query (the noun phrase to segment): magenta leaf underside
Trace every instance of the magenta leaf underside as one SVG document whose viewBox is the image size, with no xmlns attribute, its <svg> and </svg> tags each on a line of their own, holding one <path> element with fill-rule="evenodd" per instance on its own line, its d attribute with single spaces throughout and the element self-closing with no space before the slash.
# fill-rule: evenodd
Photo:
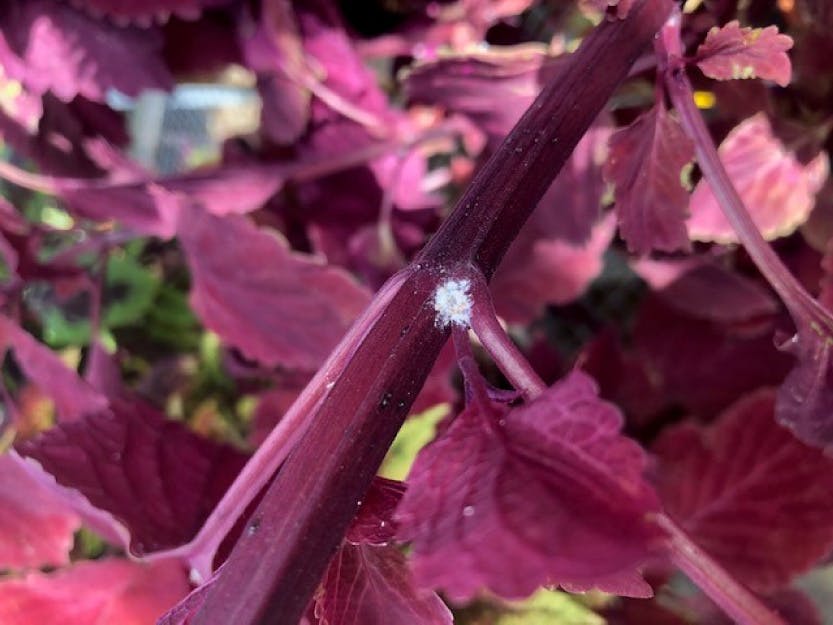
<svg viewBox="0 0 833 625">
<path fill-rule="evenodd" d="M 647 557 L 657 533 L 646 520 L 649 513 L 656 511 L 656 499 L 641 478 L 644 460 L 638 447 L 618 434 L 622 418 L 613 406 L 597 399 L 593 383 L 582 373 L 574 372 L 528 405 L 518 408 L 470 403 L 443 435 L 420 454 L 408 480 L 408 489 L 396 516 L 402 526 L 399 537 L 412 542 L 414 571 L 419 584 L 442 588 L 455 600 L 467 600 L 483 587 L 505 598 L 522 598 L 544 583 L 586 587 L 628 586 L 639 596 L 650 595 L 650 588 L 633 573 Z"/>
<path fill-rule="evenodd" d="M 658 486 L 666 511 L 686 529 L 697 542 L 739 579 L 753 588 L 765 592 L 780 588 L 823 558 L 833 546 L 833 506 L 828 498 L 833 462 L 820 451 L 804 445 L 774 420 L 775 392 L 764 390 L 747 395 L 724 412 L 716 423 L 705 429 L 689 422 L 666 431 L 653 448 L 660 461 Z"/>
</svg>

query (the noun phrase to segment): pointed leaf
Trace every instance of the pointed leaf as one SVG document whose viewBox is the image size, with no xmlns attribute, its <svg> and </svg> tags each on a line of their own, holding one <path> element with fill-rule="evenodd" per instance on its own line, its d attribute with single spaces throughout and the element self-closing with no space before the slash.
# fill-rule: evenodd
<svg viewBox="0 0 833 625">
<path fill-rule="evenodd" d="M 143 625 L 154 625 L 158 617 L 170 606 L 186 594 L 189 587 L 186 574 L 179 562 L 169 560 L 146 564 L 117 559 L 79 562 L 69 568 L 48 574 L 32 573 L 18 579 L 12 578 L 0 582 L 0 621 L 5 625 L 90 625 L 94 624 Z"/>
<path fill-rule="evenodd" d="M 117 26 L 107 21 L 94 19 L 63 2 L 47 0 L 9 0 L 0 13 L 0 60 L 7 75 L 22 82 L 28 90 L 39 95 L 49 91 L 66 103 L 79 95 L 96 102 L 104 102 L 108 89 L 116 89 L 127 95 L 135 96 L 143 89 L 169 89 L 174 81 L 161 59 L 162 40 L 157 31 Z"/>
<path fill-rule="evenodd" d="M 346 533 L 346 540 L 352 544 L 385 545 L 395 537 L 396 528 L 393 518 L 394 511 L 400 501 L 405 489 L 403 483 L 393 480 L 376 477 L 362 502 L 356 517 Z"/>
<path fill-rule="evenodd" d="M 821 188 L 828 174 L 828 159 L 824 151 L 804 166 L 775 136 L 766 114 L 760 113 L 745 120 L 731 131 L 718 150 L 722 163 L 758 228 L 766 239 L 770 240 L 790 234 L 807 219 L 814 204 L 816 194 Z M 691 198 L 688 230 L 692 240 L 711 241 L 725 244 L 738 242 L 737 236 L 725 217 L 707 181 L 703 179 L 698 184 Z"/>
<path fill-rule="evenodd" d="M 261 207 L 284 184 L 281 167 L 251 164 L 247 166 L 233 166 L 207 169 L 163 178 L 145 178 L 133 181 L 90 179 L 50 179 L 54 192 L 66 202 L 68 209 L 88 219 L 103 221 L 113 220 L 137 232 L 169 239 L 175 234 L 180 212 L 186 204 L 195 204 L 216 215 L 248 213 Z"/>
<path fill-rule="evenodd" d="M 539 206 L 524 226 L 498 269 L 492 282 L 496 311 L 510 323 L 526 323 L 538 317 L 546 304 L 566 304 L 580 297 L 591 283 L 602 271 L 604 254 L 613 238 L 615 227 L 612 219 L 604 218 L 594 226 L 589 240 L 583 244 L 573 244 L 560 237 L 558 226 L 547 222 L 546 216 L 538 214 L 554 207 Z"/>
<path fill-rule="evenodd" d="M 685 224 L 688 204 L 688 193 L 682 186 L 681 171 L 694 157 L 693 145 L 676 120 L 660 103 L 611 137 L 609 158 L 605 170 L 605 176 L 615 184 L 616 209 L 619 216 L 620 231 L 630 251 L 644 255 L 654 249 L 665 251 L 687 250 L 690 246 Z"/>
<path fill-rule="evenodd" d="M 241 350 L 245 356 L 269 366 L 281 365 L 290 368 L 315 369 L 334 346 L 357 314 L 364 308 L 369 298 L 368 293 L 341 270 L 328 266 L 313 257 L 291 252 L 283 239 L 258 228 L 245 218 L 233 216 L 219 218 L 192 208 L 181 222 L 180 237 L 192 274 L 191 305 L 206 325 L 230 344 Z"/>
<path fill-rule="evenodd" d="M 452 625 L 452 614 L 435 593 L 417 589 L 404 557 L 398 548 L 388 545 L 396 530 L 393 513 L 405 489 L 400 482 L 375 477 L 353 522 L 347 532 L 346 539 L 329 565 L 314 599 L 313 624 L 318 625 Z"/>
<path fill-rule="evenodd" d="M 761 78 L 771 80 L 783 87 L 789 84 L 792 70 L 789 58 L 786 52 L 793 47 L 793 40 L 788 36 L 779 33 L 776 26 L 758 28 L 740 27 L 739 21 L 735 20 L 721 27 L 713 27 L 697 50 L 697 65 L 705 75 L 718 80 Z"/>
<path fill-rule="evenodd" d="M 505 598 L 522 598 L 544 584 L 564 584 L 578 590 L 595 586 L 650 597 L 651 589 L 634 572 L 647 556 L 656 531 L 645 519 L 658 503 L 641 475 L 645 460 L 638 446 L 618 434 L 623 418 L 613 406 L 598 399 L 593 382 L 581 372 L 574 372 L 528 405 L 513 409 L 496 403 L 485 407 L 473 402 L 457 417 L 444 434 L 419 453 L 396 517 L 402 525 L 399 537 L 413 542 L 413 567 L 418 583 L 444 589 L 453 600 L 467 600 L 483 587 Z"/>
<path fill-rule="evenodd" d="M 106 397 L 96 391 L 61 361 L 56 354 L 29 334 L 8 318 L 0 315 L 0 348 L 10 348 L 13 352 L 17 363 L 28 377 L 33 382 L 54 401 L 59 420 L 71 421 L 106 408 L 108 404 Z"/>
<path fill-rule="evenodd" d="M 403 554 L 396 547 L 344 544 L 330 563 L 315 600 L 316 625 L 452 625 L 452 614 L 434 592 L 417 590 Z"/>
<path fill-rule="evenodd" d="M 804 445 L 774 420 L 775 395 L 771 390 L 763 390 L 746 396 L 724 412 L 716 423 L 705 429 L 690 423 L 677 426 L 663 433 L 654 449 L 659 458 L 658 485 L 666 510 L 691 536 L 696 543 L 712 555 L 734 576 L 754 589 L 765 592 L 784 586 L 797 575 L 807 570 L 828 554 L 833 545 L 833 460 L 818 450 Z"/>
<path fill-rule="evenodd" d="M 112 410 L 88 416 L 81 420 L 55 427 L 17 447 L 21 453 L 35 459 L 63 485 L 78 490 L 94 505 L 109 512 L 127 527 L 131 535 L 131 551 L 138 555 L 183 544 L 193 536 L 245 462 L 245 456 L 240 452 L 199 437 L 180 423 L 170 421 L 142 402 L 122 398 L 112 400 Z"/>
<path fill-rule="evenodd" d="M 797 362 L 784 380 L 778 391 L 776 410 L 776 417 L 779 423 L 788 428 L 800 439 L 810 445 L 826 448 L 833 444 L 833 354 L 831 354 L 833 327 L 819 323 L 798 321 L 798 331 L 792 338 L 781 345 L 782 350 L 795 356 Z"/>
<path fill-rule="evenodd" d="M 0 457 L 0 558 L 0 570 L 35 568 L 69 564 L 69 552 L 73 544 L 73 533 L 80 528 L 80 520 L 67 503 L 31 476 L 20 462 L 7 453 Z"/>
</svg>

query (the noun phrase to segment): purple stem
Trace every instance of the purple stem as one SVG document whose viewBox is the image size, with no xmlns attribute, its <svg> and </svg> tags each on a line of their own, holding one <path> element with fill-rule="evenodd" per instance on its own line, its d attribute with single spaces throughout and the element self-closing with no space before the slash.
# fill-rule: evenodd
<svg viewBox="0 0 833 625">
<path fill-rule="evenodd" d="M 184 559 L 191 568 L 192 575 L 203 582 L 210 577 L 215 556 L 224 538 L 233 527 L 242 513 L 269 481 L 309 426 L 309 418 L 321 404 L 366 334 L 378 319 L 405 280 L 405 274 L 399 274 L 390 279 L 377 294 L 371 305 L 353 325 L 348 333 L 248 462 L 239 475 L 214 508 L 198 533 L 189 543 L 173 549 L 161 551 L 145 556 L 145 560 L 165 559 L 174 556 Z"/>
<path fill-rule="evenodd" d="M 785 621 L 767 607 L 750 591 L 738 582 L 722 567 L 690 539 L 688 535 L 667 516 L 659 515 L 657 522 L 668 534 L 670 538 L 668 543 L 671 560 L 681 570 L 734 620 L 740 625 L 787 625 Z"/>
<path fill-rule="evenodd" d="M 489 393 L 484 379 L 479 369 L 470 343 L 467 329 L 461 326 L 455 326 L 452 330 L 452 335 L 458 366 L 462 373 L 470 394 L 476 403 L 485 406 L 490 405 Z"/>
<path fill-rule="evenodd" d="M 529 401 L 544 391 L 547 387 L 502 327 L 497 317 L 485 280 L 479 275 L 472 279 L 471 295 L 473 302 L 471 326 L 486 350 L 503 373 L 516 390 L 520 391 L 525 400 Z"/>
<path fill-rule="evenodd" d="M 436 288 L 449 274 L 472 264 L 489 277 L 520 228 L 618 84 L 626 77 L 630 66 L 658 31 L 672 6 L 668 0 L 644 0 L 634 6 L 628 19 L 599 25 L 568 60 L 559 76 L 542 92 L 488 163 L 482 168 L 456 208 L 413 265 L 400 274 L 401 285 L 386 288 L 393 294 L 385 307 L 373 306 L 379 313 L 358 343 L 351 347 L 339 372 L 325 367 L 306 393 L 321 393 L 321 402 L 310 402 L 304 412 L 309 425 L 273 480 L 217 579 L 206 592 L 204 604 L 195 615 L 191 625 L 295 624 L 300 620 L 331 557 L 343 539 L 344 533 L 448 334 L 438 326 L 431 301 Z M 332 387 L 325 393 L 315 390 L 324 377 Z"/>
</svg>

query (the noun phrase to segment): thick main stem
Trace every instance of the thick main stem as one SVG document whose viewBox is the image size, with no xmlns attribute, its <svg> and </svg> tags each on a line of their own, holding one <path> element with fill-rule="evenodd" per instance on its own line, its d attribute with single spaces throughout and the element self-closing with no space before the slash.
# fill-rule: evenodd
<svg viewBox="0 0 833 625">
<path fill-rule="evenodd" d="M 407 272 L 406 278 L 312 415 L 312 423 L 273 481 L 217 579 L 207 591 L 205 603 L 192 620 L 193 625 L 296 624 L 304 612 L 328 562 L 341 541 L 347 527 L 448 334 L 438 327 L 430 301 L 436 287 L 454 269 L 472 263 L 490 277 L 517 232 L 632 64 L 660 28 L 672 6 L 669 0 L 643 0 L 633 8 L 627 20 L 602 23 L 584 42 L 552 83 L 547 86 L 476 178 L 448 220 Z"/>
</svg>

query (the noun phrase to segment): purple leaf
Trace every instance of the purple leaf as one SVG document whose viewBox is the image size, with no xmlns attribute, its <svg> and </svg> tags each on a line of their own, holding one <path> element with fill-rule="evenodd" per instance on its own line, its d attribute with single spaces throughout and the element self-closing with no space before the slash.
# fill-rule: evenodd
<svg viewBox="0 0 833 625">
<path fill-rule="evenodd" d="M 707 417 L 726 407 L 740 395 L 765 385 L 776 385 L 782 380 L 792 365 L 792 359 L 778 350 L 773 343 L 773 335 L 779 321 L 778 315 L 762 315 L 758 317 L 717 322 L 714 317 L 732 317 L 718 305 L 708 308 L 702 302 L 683 311 L 667 297 L 658 295 L 647 298 L 638 312 L 633 332 L 634 361 L 621 375 L 626 378 L 631 377 L 637 367 L 643 369 L 654 390 L 664 405 L 681 406 L 688 412 Z M 670 293 L 691 291 L 685 284 L 688 280 L 685 275 Z M 637 399 L 644 399 L 645 390 Z"/>
<path fill-rule="evenodd" d="M 550 238 L 555 238 L 578 247 L 588 243 L 601 216 L 601 205 L 606 186 L 602 173 L 602 167 L 608 155 L 608 142 L 612 131 L 609 120 L 603 117 L 592 126 L 578 144 L 565 165 L 536 208 L 531 219 L 538 222 L 540 231 Z"/>
<path fill-rule="evenodd" d="M 760 113 L 743 121 L 729 133 L 718 150 L 723 165 L 762 235 L 769 240 L 788 235 L 807 220 L 815 201 L 815 195 L 821 188 L 828 174 L 828 156 L 823 152 L 805 165 L 775 137 L 766 114 Z M 688 230 L 692 239 L 722 243 L 738 243 L 738 236 L 727 220 L 706 178 L 698 183 L 691 198 Z"/>
<path fill-rule="evenodd" d="M 746 396 L 731 407 L 710 428 L 700 428 L 689 422 L 666 431 L 653 449 L 659 457 L 658 487 L 667 511 L 691 536 L 696 543 L 712 555 L 738 579 L 759 591 L 771 591 L 782 587 L 797 575 L 807 570 L 828 554 L 833 546 L 833 461 L 818 450 L 804 445 L 773 420 L 775 397 L 771 390 L 764 390 Z"/>
<path fill-rule="evenodd" d="M 833 368 L 831 349 L 830 313 L 819 314 L 821 323 L 796 317 L 797 331 L 795 335 L 780 346 L 782 350 L 793 355 L 798 361 L 786 377 L 778 390 L 776 408 L 776 419 L 782 425 L 790 429 L 799 439 L 808 444 L 820 447 L 829 447 L 833 442 Z"/>
<path fill-rule="evenodd" d="M 80 526 L 80 519 L 66 502 L 33 477 L 17 459 L 7 453 L 0 457 L 0 534 L 4 538 L 0 543 L 0 570 L 34 568 L 69 564 L 69 552 L 73 544 L 73 534 Z"/>
<path fill-rule="evenodd" d="M 595 587 L 649 597 L 652 591 L 634 572 L 647 557 L 658 531 L 645 518 L 658 508 L 656 498 L 641 476 L 645 459 L 639 447 L 619 434 L 623 418 L 613 406 L 598 399 L 593 381 L 580 372 L 574 372 L 529 404 L 515 409 L 496 404 L 486 406 L 473 403 L 458 415 L 443 435 L 419 453 L 396 517 L 402 526 L 399 537 L 413 542 L 413 568 L 419 584 L 444 589 L 453 600 L 467 600 L 483 587 L 504 598 L 522 598 L 541 585 L 560 584 L 573 589 Z"/>
<path fill-rule="evenodd" d="M 191 304 L 207 326 L 248 357 L 269 366 L 280 365 L 291 368 L 314 370 L 334 346 L 352 321 L 368 302 L 369 295 L 343 271 L 326 265 L 313 257 L 292 252 L 278 235 L 259 229 L 245 218 L 234 216 L 219 218 L 191 208 L 180 222 L 180 237 L 192 274 Z"/>
<path fill-rule="evenodd" d="M 608 219 L 600 220 L 601 200 L 605 188 L 600 168 L 606 155 L 606 146 L 611 130 L 605 122 L 597 120 L 596 124 L 584 135 L 559 175 L 547 191 L 513 243 L 493 279 L 492 286 L 497 312 L 509 322 L 524 323 L 536 318 L 546 304 L 565 304 L 579 297 L 595 277 L 601 272 L 603 255 L 614 234 L 613 222 Z"/>
<path fill-rule="evenodd" d="M 191 538 L 245 462 L 245 456 L 240 452 L 199 437 L 180 423 L 171 421 L 138 400 L 113 399 L 112 410 L 88 416 L 84 419 L 52 428 L 36 438 L 19 444 L 19 452 L 35 459 L 62 485 L 79 490 L 93 505 L 109 512 L 127 527 L 131 535 L 131 551 L 138 555 L 183 544 Z"/>
<path fill-rule="evenodd" d="M 22 82 L 27 89 L 39 95 L 49 90 L 60 99 L 68 102 L 78 95 L 103 103 L 108 89 L 115 89 L 135 97 L 143 88 L 170 89 L 173 81 L 161 58 L 161 39 L 157 31 L 118 27 L 106 21 L 98 21 L 62 2 L 51 0 L 9 0 L 0 12 L 0 60 L 7 75 Z"/>
<path fill-rule="evenodd" d="M 694 153 L 693 146 L 674 117 L 670 115 L 663 104 L 659 103 L 635 120 L 632 124 L 613 135 L 610 141 L 610 155 L 605 170 L 605 176 L 615 184 L 616 207 L 622 236 L 627 242 L 630 251 L 644 255 L 654 249 L 665 251 L 688 250 L 690 246 L 685 224 L 688 202 L 688 193 L 681 184 L 681 170 L 692 160 Z"/>
<path fill-rule="evenodd" d="M 439 105 L 448 110 L 467 116 L 486 133 L 493 147 L 505 136 L 540 91 L 543 83 L 556 72 L 562 60 L 548 56 L 544 47 L 521 46 L 501 52 L 483 52 L 445 56 L 436 60 L 417 64 L 405 77 L 405 90 L 411 102 Z"/>
<path fill-rule="evenodd" d="M 694 256 L 679 260 L 662 260 L 641 259 L 633 268 L 655 291 L 657 297 L 669 306 L 690 317 L 719 324 L 742 324 L 777 314 L 779 310 L 778 302 L 770 291 L 760 284 L 708 258 Z"/>
<path fill-rule="evenodd" d="M 452 625 L 452 614 L 435 593 L 419 589 L 415 585 L 404 556 L 396 547 L 388 546 L 396 531 L 393 513 L 405 490 L 402 483 L 376 477 L 364 499 L 356 517 L 347 532 L 346 539 L 330 563 L 314 600 L 313 625 Z"/>
<path fill-rule="evenodd" d="M 331 561 L 315 599 L 314 625 L 451 625 L 453 621 L 451 613 L 435 593 L 428 591 L 420 591 L 415 586 L 404 556 L 397 548 L 391 546 L 353 545 L 345 542 Z"/>
<path fill-rule="evenodd" d="M 261 115 L 262 130 L 269 139 L 279 144 L 290 144 L 297 140 L 305 130 L 310 114 L 310 93 L 300 80 L 306 73 L 314 80 L 311 70 L 307 68 L 304 50 L 291 2 L 287 0 L 267 0 L 262 3 L 260 18 L 256 23 L 247 13 L 240 27 L 241 46 L 249 68 L 258 74 L 258 87 L 263 103 Z"/>
<path fill-rule="evenodd" d="M 614 221 L 610 218 L 601 219 L 593 228 L 590 239 L 584 245 L 571 243 L 559 237 L 560 229 L 556 221 L 546 216 L 548 212 L 558 214 L 552 207 L 542 205 L 538 207 L 513 243 L 492 282 L 496 311 L 508 321 L 514 323 L 525 323 L 537 318 L 546 304 L 564 304 L 577 299 L 600 273 L 603 267 L 603 256 L 614 235 Z"/>
<path fill-rule="evenodd" d="M 758 28 L 740 27 L 739 21 L 735 20 L 719 28 L 715 26 L 709 31 L 704 42 L 698 48 L 696 56 L 698 66 L 705 75 L 719 80 L 761 78 L 771 80 L 784 87 L 789 84 L 792 70 L 789 58 L 786 52 L 794 46 L 791 37 L 779 33 L 776 26 Z"/>
<path fill-rule="evenodd" d="M 124 625 L 151 625 L 162 612 L 188 592 L 188 579 L 180 563 L 171 559 L 147 564 L 111 558 L 94 561 L 79 562 L 68 568 L 47 574 L 31 573 L 19 578 L 7 578 L 0 582 L 0 621 L 5 625 L 89 625 L 95 623 L 108 623 Z"/>
<path fill-rule="evenodd" d="M 549 188 L 522 229 L 494 276 L 492 286 L 497 312 L 509 322 L 524 323 L 536 318 L 546 304 L 565 304 L 579 297 L 602 269 L 604 252 L 609 245 L 614 233 L 613 221 L 600 218 L 604 181 L 601 174 L 601 165 L 604 161 L 610 129 L 602 118 L 581 139 L 559 175 Z"/>
<path fill-rule="evenodd" d="M 200 16 L 203 9 L 230 4 L 234 0 L 72 0 L 74 5 L 85 10 L 95 17 L 99 17 L 103 15 L 110 17 L 118 24 L 129 22 L 147 25 L 152 21 L 165 22 L 173 15 L 186 19 L 195 19 Z"/>
<path fill-rule="evenodd" d="M 378 546 L 387 544 L 394 538 L 396 531 L 396 525 L 393 520 L 393 514 L 405 491 L 404 485 L 400 482 L 380 477 L 376 477 L 362 502 L 356 517 L 346 533 L 346 540 L 353 545 L 365 544 Z"/>
<path fill-rule="evenodd" d="M 43 392 L 53 400 L 59 419 L 64 422 L 76 420 L 87 414 L 94 413 L 106 408 L 108 404 L 107 399 L 96 391 L 64 364 L 56 354 L 29 334 L 8 318 L 0 315 L 0 349 L 12 349 L 17 363 L 31 381 Z"/>
<path fill-rule="evenodd" d="M 64 200 L 71 211 L 86 218 L 98 221 L 115 220 L 124 226 L 143 234 L 169 238 L 175 234 L 180 213 L 185 205 L 199 205 L 209 212 L 219 215 L 248 213 L 261 207 L 284 183 L 283 169 L 279 166 L 251 164 L 247 166 L 231 166 L 191 172 L 186 174 L 156 179 L 144 176 L 137 181 L 131 172 L 131 180 L 101 179 L 44 178 L 45 185 Z"/>
</svg>

